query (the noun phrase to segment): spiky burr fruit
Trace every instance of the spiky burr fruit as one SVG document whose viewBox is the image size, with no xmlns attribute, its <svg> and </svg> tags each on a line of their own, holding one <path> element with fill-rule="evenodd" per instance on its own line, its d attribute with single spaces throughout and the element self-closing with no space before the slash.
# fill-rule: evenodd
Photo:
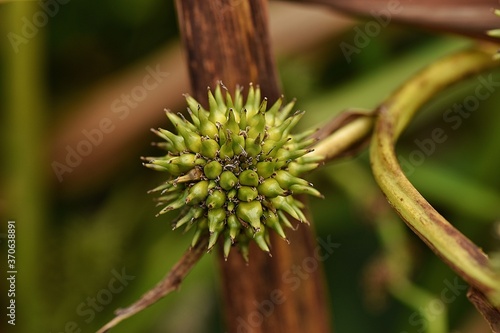
<svg viewBox="0 0 500 333">
<path fill-rule="evenodd" d="M 180 216 L 173 222 L 173 228 L 195 229 L 192 245 L 196 244 L 204 232 L 209 234 L 209 251 L 220 238 L 224 243 L 224 257 L 228 256 L 232 246 L 238 244 L 243 255 L 247 259 L 249 242 L 253 240 L 263 251 L 270 252 L 269 231 L 273 230 L 286 241 L 284 227 L 293 228 L 286 214 L 302 222 L 308 222 L 302 211 L 303 204 L 292 196 L 303 193 L 321 197 L 320 193 L 307 181 L 299 177 L 301 173 L 317 168 L 320 158 L 306 155 L 313 150 L 308 149 L 315 140 L 309 137 L 312 131 L 296 134 L 290 133 L 305 112 L 291 113 L 294 101 L 282 107 L 282 98 L 278 99 L 271 108 L 267 109 L 267 98 L 261 99 L 260 89 L 249 86 L 246 102 L 238 88 L 232 97 L 224 86 L 218 85 L 213 93 L 208 89 L 209 110 L 204 109 L 193 97 L 185 95 L 191 122 L 181 114 L 175 114 L 167 110 L 167 116 L 176 128 L 177 135 L 165 129 L 151 130 L 165 141 L 154 145 L 167 150 L 166 155 L 158 157 L 144 157 L 145 165 L 151 169 L 169 172 L 170 179 L 152 191 L 161 193 L 158 201 L 165 206 L 158 214 L 181 208 Z"/>
</svg>

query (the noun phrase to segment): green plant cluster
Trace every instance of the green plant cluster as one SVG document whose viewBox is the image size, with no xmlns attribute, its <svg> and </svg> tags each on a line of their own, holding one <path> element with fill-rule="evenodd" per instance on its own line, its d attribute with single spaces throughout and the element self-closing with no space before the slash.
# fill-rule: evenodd
<svg viewBox="0 0 500 333">
<path fill-rule="evenodd" d="M 267 98 L 262 99 L 259 87 L 249 86 L 246 102 L 242 98 L 241 89 L 237 89 L 233 98 L 224 86 L 218 85 L 213 93 L 208 90 L 209 110 L 204 109 L 193 97 L 186 95 L 190 121 L 167 110 L 168 119 L 175 125 L 178 135 L 164 129 L 152 130 L 165 141 L 154 144 L 168 152 L 161 157 L 144 157 L 146 167 L 161 171 L 166 171 L 171 175 L 170 179 L 153 190 L 162 194 L 157 200 L 165 206 L 159 214 L 181 208 L 180 216 L 173 222 L 173 228 L 195 229 L 192 246 L 196 244 L 204 233 L 210 233 L 208 249 L 212 249 L 221 235 L 224 243 L 224 254 L 226 259 L 233 245 L 238 244 L 245 259 L 248 259 L 248 243 L 253 239 L 262 250 L 270 252 L 269 229 L 273 230 L 286 241 L 284 227 L 294 228 L 286 214 L 302 222 L 308 222 L 302 210 L 303 204 L 292 194 L 309 194 L 321 197 L 320 193 L 307 181 L 299 177 L 302 173 L 315 169 L 322 157 L 306 155 L 313 150 L 308 148 L 316 141 L 311 137 L 312 131 L 296 134 L 290 132 L 305 113 L 298 111 L 292 114 L 293 101 L 282 107 L 282 97 L 267 110 Z"/>
</svg>

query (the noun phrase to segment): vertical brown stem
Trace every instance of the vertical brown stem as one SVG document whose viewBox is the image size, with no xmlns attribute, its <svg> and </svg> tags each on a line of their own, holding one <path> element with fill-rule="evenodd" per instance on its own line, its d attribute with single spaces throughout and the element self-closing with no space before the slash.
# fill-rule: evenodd
<svg viewBox="0 0 500 333">
<path fill-rule="evenodd" d="M 321 262 L 326 258 L 321 255 L 312 235 L 312 228 L 302 226 L 296 231 L 289 231 L 290 246 L 272 233 L 272 258 L 253 245 L 250 249 L 250 258 L 248 266 L 236 251 L 232 252 L 226 263 L 219 254 L 228 331 L 232 333 L 283 332 L 330 332 L 329 310 L 322 273 Z M 244 86 L 251 82 L 260 85 L 263 95 L 268 97 L 272 103 L 280 94 L 279 85 L 269 42 L 267 18 L 267 0 L 176 0 L 180 27 L 186 51 L 193 94 L 196 99 L 206 103 L 206 86 L 214 86 L 219 79 L 232 91 L 237 84 Z M 332 253 L 330 247 L 324 255 Z"/>
</svg>

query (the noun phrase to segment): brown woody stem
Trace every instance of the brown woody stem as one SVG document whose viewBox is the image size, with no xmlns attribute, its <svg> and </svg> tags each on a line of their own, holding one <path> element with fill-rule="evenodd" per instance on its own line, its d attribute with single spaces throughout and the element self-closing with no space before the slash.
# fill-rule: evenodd
<svg viewBox="0 0 500 333">
<path fill-rule="evenodd" d="M 250 248 L 249 265 L 245 262 L 237 251 L 232 251 L 227 261 L 219 254 L 227 327 L 227 331 L 260 333 L 269 332 L 330 332 L 329 313 L 320 260 L 316 259 L 317 246 L 314 240 L 312 228 L 301 226 L 297 231 L 288 231 L 290 245 L 271 232 L 272 258 L 252 244 Z M 260 86 L 262 93 L 272 103 L 281 95 L 269 39 L 266 0 L 176 0 L 181 32 L 186 51 L 193 95 L 200 103 L 205 103 L 207 97 L 206 90 L 207 86 L 214 87 L 220 79 L 231 91 L 238 85 L 245 87 L 251 82 Z M 299 280 L 298 284 L 288 282 L 293 269 L 300 268 L 306 259 L 316 260 L 316 269 Z M 270 310 L 263 315 L 258 307 L 264 302 Z M 258 314 L 257 320 L 251 314 Z"/>
</svg>

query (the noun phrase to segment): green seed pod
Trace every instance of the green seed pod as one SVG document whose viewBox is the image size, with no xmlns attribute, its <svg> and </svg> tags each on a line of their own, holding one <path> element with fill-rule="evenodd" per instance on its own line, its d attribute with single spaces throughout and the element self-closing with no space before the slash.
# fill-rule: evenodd
<svg viewBox="0 0 500 333">
<path fill-rule="evenodd" d="M 263 195 L 268 198 L 273 198 L 277 196 L 281 196 L 289 194 L 288 193 L 288 192 L 282 189 L 279 184 L 277 180 L 272 178 L 268 178 L 262 183 L 258 186 L 258 190 L 259 194 Z"/>
<path fill-rule="evenodd" d="M 248 133 L 249 138 L 250 137 L 256 137 L 260 134 L 264 132 L 265 126 L 265 118 L 264 114 L 263 114 L 259 112 L 259 113 L 250 119 L 249 122 L 250 129 Z"/>
<path fill-rule="evenodd" d="M 233 141 L 227 140 L 221 147 L 219 154 L 220 158 L 223 159 L 229 159 L 233 157 L 234 155 L 234 154 L 232 142 Z"/>
<path fill-rule="evenodd" d="M 258 201 L 252 201 L 250 202 L 240 202 L 236 209 L 236 213 L 237 217 L 248 223 L 255 230 L 259 230 L 261 226 L 260 219 L 263 213 L 262 204 Z"/>
<path fill-rule="evenodd" d="M 183 138 L 186 146 L 190 151 L 196 153 L 200 152 L 201 146 L 201 139 L 200 135 L 189 130 L 181 125 L 176 127 L 179 133 Z"/>
<path fill-rule="evenodd" d="M 213 122 L 209 121 L 206 111 L 199 110 L 199 113 L 198 113 L 200 121 L 200 133 L 205 136 L 207 136 L 212 139 L 215 139 L 218 135 L 218 130 L 216 126 Z"/>
<path fill-rule="evenodd" d="M 227 197 L 230 201 L 233 201 L 234 197 L 235 199 L 237 195 L 237 191 L 236 189 L 232 189 L 228 192 Z"/>
<path fill-rule="evenodd" d="M 283 106 L 283 98 L 278 99 L 267 111 L 268 101 L 261 98 L 259 87 L 249 86 L 246 100 L 241 96 L 242 89 L 237 89 L 233 99 L 224 86 L 220 85 L 208 93 L 209 110 L 205 109 L 191 96 L 185 94 L 190 121 L 182 115 L 168 112 L 167 117 L 176 129 L 176 134 L 163 129 L 151 130 L 164 141 L 153 145 L 165 150 L 163 156 L 142 158 L 146 166 L 155 170 L 168 172 L 170 178 L 152 191 L 160 193 L 158 202 L 164 206 L 159 215 L 174 209 L 180 209 L 180 215 L 173 223 L 173 229 L 184 227 L 185 231 L 195 228 L 192 246 L 199 242 L 200 237 L 208 237 L 209 251 L 222 237 L 224 257 L 228 256 L 232 246 L 238 246 L 243 257 L 248 260 L 249 242 L 253 241 L 264 251 L 270 251 L 270 231 L 285 239 L 284 227 L 293 228 L 287 214 L 300 221 L 307 222 L 303 212 L 304 204 L 293 198 L 292 193 L 304 193 L 320 196 L 319 192 L 298 175 L 316 168 L 322 156 L 308 154 L 309 148 L 316 140 L 310 137 L 311 131 L 291 135 L 292 130 L 304 113 L 296 111 L 292 116 L 293 102 Z"/>
<path fill-rule="evenodd" d="M 252 157 L 256 157 L 257 155 L 261 153 L 262 149 L 261 142 L 261 138 L 260 133 L 255 139 L 250 137 L 247 137 L 245 141 L 245 150 L 248 155 Z"/>
<path fill-rule="evenodd" d="M 241 185 L 252 186 L 257 186 L 259 182 L 259 176 L 255 171 L 251 170 L 246 170 L 239 174 L 239 181 Z"/>
<path fill-rule="evenodd" d="M 248 202 L 256 199 L 259 193 L 255 187 L 243 186 L 241 186 L 238 190 L 238 199 L 243 201 Z"/>
<path fill-rule="evenodd" d="M 220 148 L 218 144 L 215 140 L 208 138 L 202 138 L 201 146 L 200 150 L 200 154 L 205 157 L 210 159 L 214 159 L 216 156 Z"/>
<path fill-rule="evenodd" d="M 247 127 L 247 118 L 248 112 L 247 110 L 243 108 L 241 112 L 240 118 L 240 122 L 239 126 L 241 130 L 245 131 Z"/>
<path fill-rule="evenodd" d="M 233 153 L 236 155 L 240 155 L 244 150 L 245 152 L 245 138 L 239 134 L 237 135 L 232 134 L 231 136 L 232 138 L 232 147 Z"/>
<path fill-rule="evenodd" d="M 222 188 L 227 191 L 231 190 L 238 182 L 238 178 L 235 176 L 233 172 L 229 171 L 226 170 L 221 173 L 219 183 Z"/>
<path fill-rule="evenodd" d="M 209 184 L 208 180 L 205 180 L 198 182 L 192 186 L 189 190 L 189 194 L 186 198 L 185 203 L 189 205 L 196 205 L 203 201 L 208 195 L 208 184 Z"/>
<path fill-rule="evenodd" d="M 232 131 L 231 132 L 236 134 L 240 132 L 239 124 L 237 123 L 235 113 L 233 109 L 229 109 L 228 112 L 228 119 L 225 125 L 225 129 L 228 130 Z"/>
<path fill-rule="evenodd" d="M 226 217 L 226 213 L 224 209 L 222 208 L 218 208 L 216 209 L 210 209 L 208 212 L 208 229 L 210 233 L 213 233 L 217 231 L 222 231 L 223 229 Z"/>
<path fill-rule="evenodd" d="M 204 166 L 204 173 L 206 177 L 210 179 L 214 179 L 218 177 L 222 172 L 222 166 L 219 162 L 214 160 L 208 163 Z"/>
<path fill-rule="evenodd" d="M 173 164 L 176 164 L 184 173 L 184 171 L 188 171 L 195 167 L 197 159 L 196 155 L 195 154 L 185 153 L 178 157 L 172 160 L 171 160 Z"/>
<path fill-rule="evenodd" d="M 220 190 L 216 190 L 209 194 L 206 201 L 206 204 L 209 210 L 222 207 L 225 204 L 226 200 L 226 195 L 224 190 L 224 192 Z"/>
<path fill-rule="evenodd" d="M 231 240 L 234 244 L 234 241 L 238 236 L 240 233 L 241 228 L 241 224 L 236 216 L 237 215 L 231 215 L 227 218 L 227 222 L 229 229 L 229 235 L 231 239 Z"/>
<path fill-rule="evenodd" d="M 264 179 L 268 178 L 274 173 L 275 169 L 275 164 L 277 163 L 270 161 L 261 161 L 263 162 L 258 162 L 256 166 L 257 168 L 257 172 L 259 176 L 264 178 Z"/>
<path fill-rule="evenodd" d="M 287 140 L 280 140 L 278 141 L 267 139 L 262 146 L 262 153 L 269 157 L 275 157 L 278 153 L 279 150 L 286 144 Z"/>
<path fill-rule="evenodd" d="M 209 119 L 212 123 L 216 124 L 217 122 L 222 124 L 226 122 L 226 117 L 225 112 L 226 108 L 225 104 L 219 105 L 218 104 L 214 96 L 211 91 L 212 90 L 208 90 L 208 98 L 210 109 Z"/>
</svg>

